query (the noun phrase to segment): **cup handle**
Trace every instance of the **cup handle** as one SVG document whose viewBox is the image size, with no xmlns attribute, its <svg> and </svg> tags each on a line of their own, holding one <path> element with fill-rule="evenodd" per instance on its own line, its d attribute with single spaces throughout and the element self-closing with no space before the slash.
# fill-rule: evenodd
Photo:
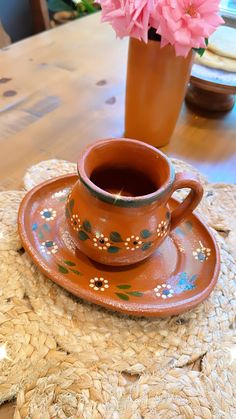
<svg viewBox="0 0 236 419">
<path fill-rule="evenodd" d="M 190 214 L 192 213 L 197 206 L 201 200 L 204 192 L 203 188 L 199 181 L 197 180 L 196 176 L 191 173 L 186 173 L 177 173 L 175 179 L 172 189 L 171 194 L 178 189 L 186 188 L 190 188 L 191 190 L 183 202 L 178 205 L 177 208 L 172 211 L 171 216 L 171 221 L 170 230 L 172 230 L 180 223 Z"/>
</svg>

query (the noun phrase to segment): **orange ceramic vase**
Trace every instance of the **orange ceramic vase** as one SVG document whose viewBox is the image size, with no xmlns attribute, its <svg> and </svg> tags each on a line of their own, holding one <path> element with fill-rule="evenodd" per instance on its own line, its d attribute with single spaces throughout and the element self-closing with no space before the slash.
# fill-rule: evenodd
<svg viewBox="0 0 236 419">
<path fill-rule="evenodd" d="M 149 40 L 147 44 L 136 39 L 130 37 L 128 60 L 126 90 L 125 119 L 125 137 L 132 138 L 143 141 L 157 147 L 165 146 L 168 143 L 173 132 L 179 115 L 190 75 L 192 63 L 192 52 L 185 58 L 176 56 L 174 48 L 170 45 L 160 48 L 160 41 Z"/>
</svg>

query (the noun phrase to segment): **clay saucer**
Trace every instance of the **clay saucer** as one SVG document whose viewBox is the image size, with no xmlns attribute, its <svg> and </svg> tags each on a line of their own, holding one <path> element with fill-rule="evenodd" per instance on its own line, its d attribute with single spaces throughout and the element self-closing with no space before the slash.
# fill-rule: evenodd
<svg viewBox="0 0 236 419">
<path fill-rule="evenodd" d="M 176 228 L 153 255 L 147 261 L 134 265 L 120 268 L 101 265 L 93 261 L 77 250 L 68 232 L 65 219 L 65 200 L 72 187 L 77 180 L 77 175 L 66 175 L 43 183 L 37 186 L 26 195 L 21 204 L 19 212 L 19 232 L 23 246 L 43 273 L 55 282 L 73 294 L 90 302 L 103 306 L 112 310 L 139 316 L 163 316 L 175 315 L 191 309 L 207 298 L 215 285 L 219 274 L 220 261 L 218 248 L 214 238 L 207 226 L 193 213 L 186 221 Z M 170 199 L 170 206 L 171 211 L 177 205 L 177 201 Z"/>
</svg>

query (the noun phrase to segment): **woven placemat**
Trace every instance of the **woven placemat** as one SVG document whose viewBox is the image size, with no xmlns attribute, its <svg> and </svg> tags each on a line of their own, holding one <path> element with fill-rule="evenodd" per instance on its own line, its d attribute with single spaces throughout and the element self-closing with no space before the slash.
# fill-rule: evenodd
<svg viewBox="0 0 236 419">
<path fill-rule="evenodd" d="M 236 414 L 234 399 L 235 395 L 235 359 L 236 271 L 231 237 L 236 234 L 236 230 L 232 214 L 235 209 L 235 185 L 211 185 L 195 170 L 196 174 L 205 186 L 205 196 L 198 210 L 224 238 L 215 232 L 221 251 L 221 274 L 217 285 L 209 299 L 192 311 L 168 319 L 135 319 L 108 311 L 75 298 L 43 276 L 32 263 L 28 256 L 21 251 L 16 225 L 17 208 L 25 192 L 0 192 L 0 396 L 0 403 L 17 396 L 17 405 L 15 417 L 20 418 L 125 418 L 209 418 L 218 417 L 233 418 Z M 34 166 L 28 170 L 24 178 L 25 188 L 29 189 L 42 181 L 60 174 L 76 172 L 76 165 L 65 161 L 51 160 Z M 182 162 L 173 160 L 177 171 L 191 169 Z M 187 192 L 181 191 L 175 195 L 182 197 Z"/>
</svg>

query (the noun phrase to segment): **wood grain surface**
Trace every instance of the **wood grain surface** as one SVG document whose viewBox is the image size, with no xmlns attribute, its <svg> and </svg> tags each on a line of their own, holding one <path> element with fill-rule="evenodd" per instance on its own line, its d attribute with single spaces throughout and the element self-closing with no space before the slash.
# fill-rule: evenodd
<svg viewBox="0 0 236 419">
<path fill-rule="evenodd" d="M 122 136 L 124 127 L 124 104 L 126 67 L 128 39 L 117 40 L 113 31 L 107 24 L 100 24 L 100 14 L 97 13 L 27 39 L 0 50 L 0 147 L 1 152 L 0 169 L 0 189 L 16 189 L 22 187 L 22 177 L 28 167 L 42 160 L 54 158 L 76 161 L 78 154 L 83 147 L 97 139 Z M 236 182 L 236 108 L 225 114 L 197 114 L 183 106 L 182 111 L 175 131 L 169 145 L 161 149 L 170 156 L 180 158 L 194 165 L 214 182 Z M 8 414 L 5 406 L 0 411 L 0 417 L 12 418 L 12 408 Z M 152 116 L 158 119 L 158 114 Z"/>
</svg>

